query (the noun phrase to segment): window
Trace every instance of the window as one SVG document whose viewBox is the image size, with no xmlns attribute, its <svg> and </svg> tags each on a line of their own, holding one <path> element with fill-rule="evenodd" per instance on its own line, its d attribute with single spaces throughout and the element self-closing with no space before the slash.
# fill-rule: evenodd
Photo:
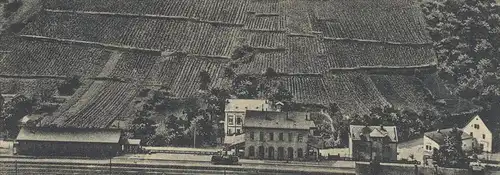
<svg viewBox="0 0 500 175">
<path fill-rule="evenodd" d="M 474 128 L 477 129 L 479 129 L 479 124 L 474 124 Z"/>
<path fill-rule="evenodd" d="M 253 142 L 254 138 L 254 132 L 250 132 L 249 136 L 250 134 L 250 138 Z"/>
<path fill-rule="evenodd" d="M 293 134 L 292 133 L 288 133 L 288 141 L 291 142 L 293 141 Z"/>
<path fill-rule="evenodd" d="M 284 138 L 283 133 L 279 133 L 279 141 L 284 141 Z"/>
<path fill-rule="evenodd" d="M 473 132 L 471 132 L 470 135 L 473 136 Z"/>
<path fill-rule="evenodd" d="M 241 125 L 242 124 L 242 120 L 241 116 L 238 116 L 236 119 L 236 125 Z"/>
<path fill-rule="evenodd" d="M 228 122 L 227 120 L 228 125 L 234 125 L 234 116 L 232 115 L 228 115 Z"/>
<path fill-rule="evenodd" d="M 485 139 L 485 134 L 482 134 L 482 138 Z"/>
<path fill-rule="evenodd" d="M 303 142 L 303 138 L 302 134 L 298 134 L 297 141 L 299 142 Z"/>
<path fill-rule="evenodd" d="M 228 135 L 232 134 L 232 130 L 230 129 L 228 129 L 228 134 L 227 132 Z"/>
<path fill-rule="evenodd" d="M 239 134 L 241 133 L 241 130 L 240 129 L 236 129 L 236 133 Z"/>
<path fill-rule="evenodd" d="M 480 149 L 483 150 L 484 148 L 484 144 L 480 144 Z"/>
<path fill-rule="evenodd" d="M 259 134 L 259 141 L 264 141 L 264 134 L 265 133 L 261 132 Z"/>
<path fill-rule="evenodd" d="M 272 132 L 270 133 L 269 134 L 269 140 L 272 141 L 274 140 L 274 133 Z"/>
</svg>

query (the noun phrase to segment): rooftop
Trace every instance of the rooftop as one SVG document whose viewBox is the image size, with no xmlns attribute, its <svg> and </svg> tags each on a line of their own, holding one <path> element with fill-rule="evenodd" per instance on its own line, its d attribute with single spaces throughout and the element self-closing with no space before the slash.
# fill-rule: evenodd
<svg viewBox="0 0 500 175">
<path fill-rule="evenodd" d="M 246 115 L 244 125 L 244 127 L 261 128 L 289 129 L 294 129 L 307 130 L 311 128 L 316 127 L 315 126 L 312 120 L 307 120 L 310 116 L 310 114 L 305 112 L 288 112 L 266 111 L 246 111 Z"/>
<path fill-rule="evenodd" d="M 251 110 L 262 111 L 270 110 L 270 105 L 268 100 L 260 99 L 228 99 L 227 102 L 225 109 L 226 113 L 228 111 L 243 112 L 247 110 Z"/>
<path fill-rule="evenodd" d="M 121 130 L 99 130 L 65 129 L 59 129 L 55 130 L 46 128 L 39 128 L 33 129 L 21 128 L 16 140 L 21 141 L 35 141 L 58 142 L 68 142 L 91 143 L 119 143 L 121 135 Z"/>
<path fill-rule="evenodd" d="M 433 140 L 440 145 L 444 144 L 445 138 L 451 136 L 451 131 L 452 133 L 453 128 L 448 128 L 446 129 L 442 129 L 425 133 L 424 135 L 429 138 Z M 474 138 L 468 134 L 464 132 L 463 131 L 461 136 L 463 141 L 464 140 Z M 461 131 L 460 128 L 459 131 Z"/>
<path fill-rule="evenodd" d="M 362 135 L 368 135 L 371 137 L 388 137 L 391 141 L 392 142 L 398 142 L 397 131 L 396 126 L 372 126 L 354 125 L 350 125 L 350 135 L 353 141 L 354 140 L 361 140 Z"/>
</svg>

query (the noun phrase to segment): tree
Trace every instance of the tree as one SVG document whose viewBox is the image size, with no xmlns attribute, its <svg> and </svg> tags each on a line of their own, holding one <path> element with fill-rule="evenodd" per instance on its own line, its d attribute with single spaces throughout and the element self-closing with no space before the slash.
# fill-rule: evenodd
<svg viewBox="0 0 500 175">
<path fill-rule="evenodd" d="M 203 90 L 208 90 L 210 82 L 211 82 L 210 76 L 208 72 L 206 71 L 202 71 L 199 73 L 200 83 L 200 89 Z"/>
<path fill-rule="evenodd" d="M 15 137 L 18 134 L 19 130 L 19 120 L 23 117 L 27 115 L 32 113 L 34 110 L 34 106 L 36 106 L 36 101 L 30 98 L 26 97 L 22 95 L 15 96 L 12 100 L 5 104 L 2 114 L 1 122 L 2 126 L 3 129 L 4 127 L 8 134 L 8 137 L 11 138 Z"/>
<path fill-rule="evenodd" d="M 136 112 L 136 118 L 132 121 L 131 130 L 133 134 L 133 138 L 140 139 L 141 139 L 141 145 L 153 145 L 153 138 L 156 132 L 156 122 L 151 119 L 150 120 L 151 113 L 148 111 L 140 111 Z"/>
<path fill-rule="evenodd" d="M 498 102 L 500 98 L 500 49 L 500 20 L 499 11 L 494 0 L 447 0 L 443 2 L 433 1 L 429 1 L 422 4 L 422 9 L 427 18 L 428 30 L 434 43 L 434 47 L 437 52 L 439 65 L 438 68 L 440 75 L 450 84 L 450 88 L 457 94 L 467 99 L 472 100 L 486 109 L 490 109 L 498 107 Z"/>
<path fill-rule="evenodd" d="M 258 97 L 258 89 L 259 85 L 258 80 L 256 77 L 245 75 L 238 75 L 233 81 L 232 85 L 233 93 L 234 93 L 236 97 L 243 99 L 254 99 Z"/>
<path fill-rule="evenodd" d="M 183 136 L 182 133 L 180 122 L 178 118 L 176 116 L 170 115 L 165 122 L 166 128 L 166 133 L 163 138 L 165 140 L 165 144 L 167 145 L 180 146 L 182 141 L 181 141 Z"/>
<path fill-rule="evenodd" d="M 468 162 L 467 157 L 465 153 L 462 149 L 462 138 L 461 140 L 462 131 L 458 130 L 457 128 L 453 128 L 453 129 L 448 137 L 447 135 L 445 138 L 444 146 L 443 144 L 439 149 L 440 150 L 435 149 L 433 155 L 432 154 L 433 161 L 435 161 L 436 162 L 438 166 L 452 168 L 459 168 L 468 167 Z"/>
<path fill-rule="evenodd" d="M 196 137 L 196 144 L 195 146 L 200 144 L 205 145 L 211 145 L 215 144 L 215 139 L 216 139 L 213 126 L 213 122 L 209 120 L 207 116 L 198 116 L 192 120 L 190 126 L 187 131 L 187 135 L 188 133 L 192 138 Z"/>
<path fill-rule="evenodd" d="M 58 88 L 59 94 L 64 96 L 68 96 L 72 95 L 75 91 L 75 90 L 81 86 L 80 77 L 81 76 L 73 76 L 71 77 L 66 79 L 63 84 L 61 84 Z"/>
</svg>

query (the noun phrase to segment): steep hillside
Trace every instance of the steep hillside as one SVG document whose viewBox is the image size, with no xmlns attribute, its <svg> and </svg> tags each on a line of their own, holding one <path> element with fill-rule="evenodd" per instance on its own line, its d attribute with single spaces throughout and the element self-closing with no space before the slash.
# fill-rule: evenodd
<svg viewBox="0 0 500 175">
<path fill-rule="evenodd" d="M 468 102 L 452 96 L 450 92 L 442 89 L 443 85 L 432 71 L 436 63 L 435 56 L 419 7 L 409 0 L 385 0 L 379 1 L 357 0 L 139 0 L 44 0 L 43 11 L 12 39 L 6 39 L 13 44 L 2 48 L 0 63 L 0 87 L 10 86 L 14 80 L 47 78 L 57 79 L 79 75 L 85 83 L 59 110 L 55 115 L 45 118 L 41 124 L 63 127 L 80 127 L 97 128 L 108 127 L 114 120 L 131 114 L 130 110 L 137 92 L 143 88 L 162 84 L 168 87 L 174 96 L 184 98 L 195 96 L 200 88 L 199 72 L 206 71 L 210 74 L 210 88 L 229 88 L 231 80 L 224 75 L 224 69 L 231 65 L 234 73 L 260 76 L 268 68 L 274 69 L 280 76 L 270 81 L 283 81 L 288 90 L 292 92 L 296 103 L 321 105 L 326 106 L 330 103 L 337 103 L 345 115 L 366 114 L 373 107 L 389 105 L 411 109 L 419 112 L 425 109 L 437 110 L 439 99 L 445 98 L 452 102 L 444 104 L 449 111 L 456 114 L 478 110 Z M 250 48 L 252 54 L 239 56 L 236 51 L 242 48 Z M 22 93 L 12 91 L 2 90 L 9 93 Z M 426 72 L 417 76 L 414 72 Z"/>
</svg>

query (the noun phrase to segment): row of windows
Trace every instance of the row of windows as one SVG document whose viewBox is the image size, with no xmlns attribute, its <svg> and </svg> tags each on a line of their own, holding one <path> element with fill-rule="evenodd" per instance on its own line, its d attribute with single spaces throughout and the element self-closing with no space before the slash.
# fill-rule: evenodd
<svg viewBox="0 0 500 175">
<path fill-rule="evenodd" d="M 234 125 L 235 121 L 234 120 L 234 115 L 228 115 L 227 121 L 228 125 Z M 236 117 L 236 125 L 242 125 L 243 122 L 242 117 L 243 116 L 239 115 L 237 116 Z"/>
<path fill-rule="evenodd" d="M 269 147 L 267 150 L 268 154 L 267 154 L 269 159 L 274 159 L 275 151 L 276 151 L 274 147 Z M 258 147 L 257 156 L 261 158 L 265 158 L 265 151 L 263 146 L 260 146 Z M 285 151 L 283 147 L 278 147 L 277 151 L 278 153 L 278 159 L 283 158 L 285 158 L 284 151 Z M 254 146 L 250 146 L 248 152 L 249 157 L 252 157 L 256 156 L 256 150 Z M 294 153 L 294 151 L 292 147 L 289 147 L 287 150 L 288 155 L 287 156 L 288 159 L 293 159 L 294 157 L 293 151 Z M 296 157 L 298 158 L 302 158 L 304 154 L 304 153 L 302 148 L 298 148 L 297 151 Z"/>
<path fill-rule="evenodd" d="M 470 135 L 473 137 L 474 136 L 472 131 L 471 133 L 470 131 Z M 485 139 L 485 134 L 482 134 L 482 138 Z"/>
<path fill-rule="evenodd" d="M 425 149 L 429 151 L 432 151 L 433 150 L 432 146 L 428 145 L 425 145 Z"/>
<path fill-rule="evenodd" d="M 268 134 L 268 139 L 269 141 L 273 141 L 275 140 L 274 136 L 276 135 L 272 132 L 271 132 L 269 133 Z M 293 133 L 288 133 L 287 135 L 287 139 L 286 141 L 291 142 L 293 142 Z M 284 133 L 278 133 L 278 141 L 285 141 Z M 265 141 L 264 137 L 265 133 L 263 132 L 259 132 L 259 141 Z M 302 134 L 298 134 L 297 137 L 297 142 L 303 142 L 303 136 Z M 255 140 L 255 134 L 254 132 L 250 132 L 249 134 L 250 136 L 250 140 Z"/>
</svg>

